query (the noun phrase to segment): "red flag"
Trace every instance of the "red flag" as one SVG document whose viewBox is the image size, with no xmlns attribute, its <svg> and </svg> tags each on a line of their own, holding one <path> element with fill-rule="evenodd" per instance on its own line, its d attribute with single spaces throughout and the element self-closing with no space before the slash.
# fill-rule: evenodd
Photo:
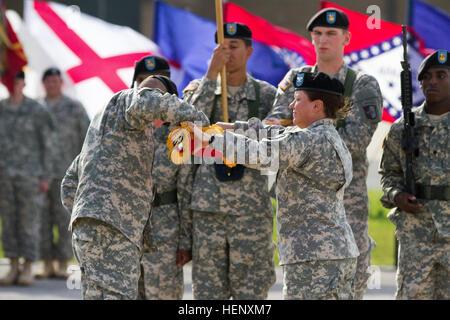
<svg viewBox="0 0 450 320">
<path fill-rule="evenodd" d="M 28 62 L 21 44 L 18 39 L 6 16 L 4 4 L 0 3 L 0 35 L 1 55 L 0 69 L 2 70 L 1 79 L 2 83 L 6 86 L 9 92 L 12 93 L 14 84 L 14 77 Z"/>
</svg>

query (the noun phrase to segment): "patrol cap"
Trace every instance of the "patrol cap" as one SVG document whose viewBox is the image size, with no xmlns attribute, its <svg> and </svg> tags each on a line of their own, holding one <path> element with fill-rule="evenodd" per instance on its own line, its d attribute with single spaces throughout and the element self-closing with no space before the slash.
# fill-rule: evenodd
<svg viewBox="0 0 450 320">
<path fill-rule="evenodd" d="M 42 79 L 42 81 L 46 79 L 45 78 L 49 76 L 56 75 L 61 76 L 61 72 L 58 68 L 54 67 L 49 67 L 51 68 L 46 69 L 43 74 Z"/>
<path fill-rule="evenodd" d="M 445 50 L 438 50 L 433 53 L 429 55 L 424 59 L 419 67 L 418 72 L 418 79 L 420 82 L 423 78 L 424 73 L 431 67 L 435 66 L 440 67 L 450 67 L 449 55 L 449 51 Z"/>
<path fill-rule="evenodd" d="M 144 57 L 140 60 L 135 63 L 135 68 L 132 82 L 131 87 L 133 87 L 135 81 L 139 74 L 152 73 L 162 74 L 166 73 L 170 78 L 170 67 L 168 62 L 164 58 L 157 56 L 152 55 Z"/>
<path fill-rule="evenodd" d="M 301 72 L 296 75 L 294 82 L 295 91 L 299 90 L 316 91 L 342 96 L 344 92 L 344 87 L 339 80 L 330 78 L 328 75 L 322 72 L 315 73 L 307 72 Z"/>
<path fill-rule="evenodd" d="M 14 78 L 17 79 L 23 79 L 24 81 L 25 77 L 25 74 L 23 70 L 21 70 L 15 74 Z"/>
<path fill-rule="evenodd" d="M 224 38 L 233 38 L 247 40 L 252 40 L 252 33 L 250 29 L 247 25 L 239 23 L 226 23 L 223 25 L 224 31 Z M 217 38 L 217 32 L 216 30 L 215 37 L 215 42 L 218 43 Z"/>
<path fill-rule="evenodd" d="M 308 31 L 312 31 L 314 27 L 318 26 L 327 27 L 340 28 L 348 30 L 349 26 L 349 21 L 347 15 L 342 11 L 338 9 L 334 8 L 325 8 L 316 13 L 308 22 L 306 27 Z"/>
</svg>

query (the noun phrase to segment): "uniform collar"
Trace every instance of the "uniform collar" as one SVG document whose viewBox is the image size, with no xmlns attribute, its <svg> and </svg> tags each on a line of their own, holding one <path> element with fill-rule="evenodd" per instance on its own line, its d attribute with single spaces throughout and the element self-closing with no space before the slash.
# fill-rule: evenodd
<svg viewBox="0 0 450 320">
<path fill-rule="evenodd" d="M 416 127 L 423 126 L 429 126 L 429 127 L 433 126 L 428 115 L 425 111 L 425 106 L 426 102 L 425 102 L 420 106 L 418 107 L 414 110 L 415 124 Z M 450 128 L 450 112 L 448 112 L 447 115 L 446 120 L 443 120 L 443 125 L 448 128 Z"/>
<path fill-rule="evenodd" d="M 253 80 L 254 79 L 248 72 L 246 75 L 246 81 L 242 87 L 241 85 L 241 87 L 236 94 L 240 96 L 240 99 L 244 98 L 248 100 L 256 100 L 256 93 Z M 221 95 L 221 80 L 219 76 L 217 82 L 217 83 L 215 91 L 215 95 Z M 227 93 L 229 98 L 231 98 L 231 97 L 227 91 Z"/>
<path fill-rule="evenodd" d="M 330 75 L 331 78 L 334 78 L 342 82 L 343 83 L 345 82 L 346 74 L 347 74 L 348 66 L 344 63 L 343 63 L 339 70 L 338 69 L 337 73 Z M 316 73 L 320 71 L 317 64 L 313 66 L 312 72 Z"/>
</svg>

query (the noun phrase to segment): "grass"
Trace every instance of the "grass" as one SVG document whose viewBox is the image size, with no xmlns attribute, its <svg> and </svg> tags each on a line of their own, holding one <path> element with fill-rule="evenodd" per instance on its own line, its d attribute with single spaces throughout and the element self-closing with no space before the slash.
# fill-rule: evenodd
<svg viewBox="0 0 450 320">
<path fill-rule="evenodd" d="M 369 190 L 370 213 L 369 218 L 369 235 L 377 242 L 377 246 L 372 252 L 372 265 L 394 265 L 395 258 L 394 257 L 395 248 L 394 233 L 395 227 L 386 217 L 388 210 L 383 207 L 382 206 L 379 200 L 383 192 L 379 190 Z M 276 244 L 276 235 L 275 218 L 274 219 L 273 239 Z M 274 258 L 277 266 L 279 262 L 278 255 L 278 250 L 275 251 Z M 3 253 L 1 241 L 0 242 L 0 258 L 4 258 Z M 271 199 L 275 210 L 276 206 L 275 200 Z M 1 233 L 1 218 L 0 220 L 0 235 Z"/>
</svg>

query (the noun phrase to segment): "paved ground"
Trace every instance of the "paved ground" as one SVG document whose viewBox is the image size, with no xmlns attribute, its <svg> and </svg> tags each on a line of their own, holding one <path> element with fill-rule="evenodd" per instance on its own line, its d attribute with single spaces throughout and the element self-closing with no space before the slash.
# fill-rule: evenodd
<svg viewBox="0 0 450 320">
<path fill-rule="evenodd" d="M 72 275 L 66 280 L 36 280 L 33 286 L 29 287 L 11 286 L 13 287 L 0 287 L 0 300 L 74 300 L 81 299 L 81 290 L 77 289 L 80 283 L 78 266 L 74 265 L 68 268 Z M 395 286 L 395 271 L 393 267 L 382 267 L 380 268 L 376 266 L 372 268 L 372 276 L 369 282 L 368 289 L 366 293 L 365 300 L 390 300 L 394 299 Z M 269 290 L 269 300 L 278 300 L 282 299 L 282 271 L 280 267 L 276 267 L 277 277 L 277 283 Z M 185 273 L 185 289 L 184 300 L 192 300 L 191 268 L 189 263 L 184 269 Z M 0 277 L 3 277 L 8 271 L 8 259 L 0 259 Z M 37 263 L 34 267 L 34 272 L 39 272 L 42 267 L 42 263 Z"/>
</svg>

